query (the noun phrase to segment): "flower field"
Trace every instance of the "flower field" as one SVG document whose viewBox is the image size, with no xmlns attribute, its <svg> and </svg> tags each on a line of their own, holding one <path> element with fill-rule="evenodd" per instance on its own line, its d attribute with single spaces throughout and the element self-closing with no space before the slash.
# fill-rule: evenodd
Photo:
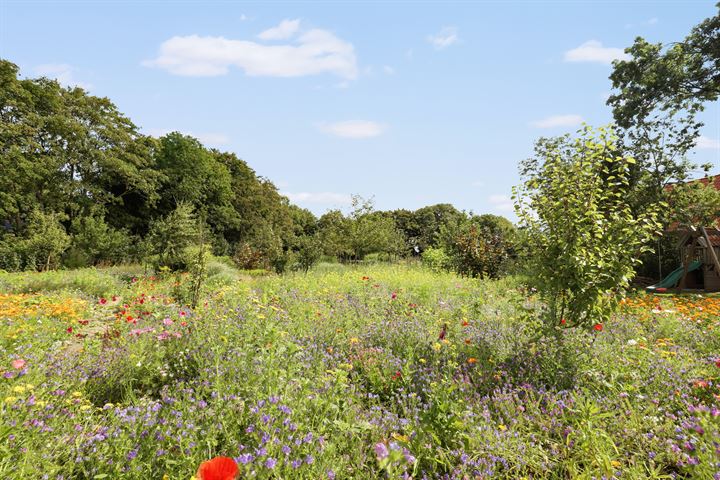
<svg viewBox="0 0 720 480">
<path fill-rule="evenodd" d="M 587 332 L 558 325 L 553 333 L 541 328 L 538 301 L 514 278 L 486 282 L 402 265 L 361 267 L 323 267 L 307 275 L 209 278 L 209 292 L 195 311 L 177 301 L 183 276 L 150 276 L 131 269 L 0 275 L 0 474 L 3 478 L 92 479 L 191 479 L 202 462 L 217 456 L 232 457 L 240 468 L 240 478 L 509 478 L 720 478 L 720 297 L 705 296 L 650 296 L 643 294 L 627 297 L 611 321 Z"/>
</svg>

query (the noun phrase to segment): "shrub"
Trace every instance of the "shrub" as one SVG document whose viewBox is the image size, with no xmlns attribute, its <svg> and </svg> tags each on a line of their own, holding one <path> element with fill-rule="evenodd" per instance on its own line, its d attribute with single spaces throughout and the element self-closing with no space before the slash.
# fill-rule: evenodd
<svg viewBox="0 0 720 480">
<path fill-rule="evenodd" d="M 536 146 L 536 156 L 523 164 L 524 183 L 515 190 L 516 211 L 527 233 L 529 269 L 534 286 L 538 288 L 549 308 L 547 319 L 553 327 L 565 319 L 568 326 L 591 326 L 601 324 L 608 319 L 617 304 L 618 293 L 630 284 L 640 254 L 650 249 L 648 243 L 659 228 L 656 206 L 649 206 L 647 211 L 633 212 L 627 200 L 630 192 L 629 171 L 634 159 L 618 154 L 614 132 L 602 128 L 595 132 L 589 127 L 584 127 L 579 138 L 573 140 L 566 136 L 555 139 L 541 139 Z"/>
</svg>

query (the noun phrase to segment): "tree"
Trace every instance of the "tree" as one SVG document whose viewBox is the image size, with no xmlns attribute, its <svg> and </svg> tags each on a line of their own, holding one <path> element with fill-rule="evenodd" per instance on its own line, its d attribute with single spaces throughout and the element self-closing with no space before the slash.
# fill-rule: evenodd
<svg viewBox="0 0 720 480">
<path fill-rule="evenodd" d="M 696 115 L 703 110 L 706 102 L 716 101 L 720 92 L 720 14 L 698 24 L 683 41 L 664 47 L 662 43 L 652 44 L 640 37 L 625 51 L 631 57 L 625 61 L 615 61 L 611 78 L 615 91 L 606 102 L 612 107 L 615 121 L 620 128 L 621 146 L 638 161 L 631 169 L 630 181 L 634 188 L 632 195 L 633 205 L 641 205 L 659 201 L 667 184 L 685 180 L 689 171 L 694 167 L 685 156 L 695 145 L 702 125 Z"/>
<path fill-rule="evenodd" d="M 720 191 L 713 186 L 712 179 L 704 181 L 697 181 L 674 186 L 668 193 L 669 203 L 672 207 L 670 221 L 685 226 L 713 226 L 720 218 Z"/>
<path fill-rule="evenodd" d="M 59 267 L 61 256 L 70 244 L 70 238 L 65 231 L 64 227 L 60 224 L 61 216 L 55 213 L 44 213 L 35 209 L 29 216 L 27 224 L 27 235 L 18 245 L 26 260 L 25 268 L 34 268 L 44 271 Z"/>
<path fill-rule="evenodd" d="M 697 142 L 702 124 L 697 118 L 707 102 L 717 100 L 720 88 L 720 15 L 716 15 L 698 24 L 683 41 L 666 46 L 660 43 L 652 44 L 640 37 L 625 51 L 631 57 L 625 61 L 616 61 L 611 75 L 614 91 L 608 100 L 619 128 L 619 146 L 626 154 L 637 160 L 630 170 L 629 180 L 632 188 L 628 195 L 632 209 L 640 212 L 648 205 L 663 201 L 669 184 L 684 182 L 695 167 L 686 157 Z M 675 248 L 658 237 L 656 245 L 657 256 L 645 254 L 640 272 L 645 275 L 661 277 L 668 256 L 664 253 L 669 249 L 671 258 L 675 256 Z M 661 214 L 660 221 L 667 228 L 681 212 L 674 211 L 673 202 L 670 208 Z M 711 165 L 704 165 L 705 173 Z"/>
<path fill-rule="evenodd" d="M 437 236 L 438 249 L 430 248 L 431 254 L 422 257 L 429 263 L 438 265 L 442 264 L 462 275 L 477 277 L 488 277 L 495 278 L 500 275 L 507 265 L 509 260 L 515 256 L 514 248 L 515 228 L 511 222 L 503 217 L 490 214 L 486 214 L 478 216 L 470 215 L 456 218 L 452 221 L 442 225 Z"/>
<path fill-rule="evenodd" d="M 610 96 L 608 102 L 613 108 L 616 122 L 624 129 L 644 123 L 646 119 L 658 110 L 676 114 L 684 112 L 692 117 L 704 108 L 704 102 L 717 100 L 720 93 L 720 14 L 705 20 L 695 27 L 685 39 L 664 50 L 662 43 L 652 44 L 641 37 L 637 38 L 632 46 L 625 51 L 632 57 L 626 61 L 617 61 L 610 78 L 618 92 Z M 716 6 L 720 9 L 720 3 Z"/>
<path fill-rule="evenodd" d="M 133 239 L 127 230 L 117 230 L 110 227 L 102 216 L 96 215 L 89 215 L 74 219 L 71 226 L 72 236 L 72 246 L 78 256 L 84 257 L 85 262 L 95 265 L 101 263 L 116 263 L 125 260 L 130 255 L 130 246 Z"/>
<path fill-rule="evenodd" d="M 342 260 L 363 260 L 369 253 L 385 253 L 391 255 L 399 254 L 403 249 L 403 236 L 396 227 L 392 216 L 383 212 L 375 212 L 372 200 L 365 199 L 355 194 L 352 198 L 352 210 L 346 218 L 339 210 L 330 211 L 322 216 L 318 222 L 319 234 L 326 254 L 336 256 Z"/>
<path fill-rule="evenodd" d="M 173 270 L 183 270 L 187 268 L 189 262 L 185 251 L 197 242 L 199 234 L 198 222 L 192 205 L 188 203 L 180 203 L 173 211 L 164 217 L 154 221 L 151 225 L 149 233 L 146 240 L 149 246 L 149 253 L 155 257 L 154 264 L 157 269 L 166 268 Z"/>
<path fill-rule="evenodd" d="M 618 149 L 616 137 L 611 129 L 593 130 L 586 126 L 575 140 L 567 136 L 551 139 L 542 139 L 537 142 L 535 156 L 522 164 L 523 184 L 515 189 L 516 211 L 522 226 L 527 231 L 529 275 L 549 307 L 547 318 L 549 326 L 557 326 L 563 318 L 568 326 L 588 326 L 604 323 L 617 304 L 618 295 L 631 281 L 638 255 L 649 249 L 648 242 L 658 231 L 657 207 L 651 206 L 639 213 L 632 211 L 627 198 L 630 187 L 629 174 L 635 159 L 624 156 Z"/>
</svg>

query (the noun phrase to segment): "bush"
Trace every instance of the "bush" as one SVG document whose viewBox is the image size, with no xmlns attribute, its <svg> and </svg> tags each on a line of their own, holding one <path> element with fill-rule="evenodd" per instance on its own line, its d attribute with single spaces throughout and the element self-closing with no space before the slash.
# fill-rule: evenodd
<svg viewBox="0 0 720 480">
<path fill-rule="evenodd" d="M 428 247 L 422 254 L 422 263 L 437 272 L 445 270 L 450 270 L 452 267 L 452 263 L 450 258 L 443 248 L 438 248 Z"/>
<path fill-rule="evenodd" d="M 76 260 L 84 257 L 86 262 L 94 265 L 121 262 L 128 258 L 133 239 L 126 230 L 115 230 L 106 223 L 103 217 L 82 217 L 73 221 L 71 229 L 73 233 L 71 250 L 72 254 L 66 261 L 66 266 L 69 260 Z"/>
<path fill-rule="evenodd" d="M 175 210 L 165 217 L 152 223 L 147 239 L 149 252 L 153 257 L 154 267 L 158 270 L 164 267 L 173 270 L 186 270 L 188 265 L 187 248 L 195 242 L 199 235 L 198 224 L 191 205 L 180 203 Z"/>
<path fill-rule="evenodd" d="M 549 307 L 547 318 L 549 326 L 557 326 L 562 320 L 569 326 L 592 326 L 601 324 L 608 319 L 617 304 L 618 294 L 630 284 L 639 255 L 651 249 L 648 244 L 659 227 L 657 220 L 657 206 L 650 206 L 647 211 L 633 212 L 628 204 L 631 188 L 629 180 L 630 167 L 635 161 L 618 153 L 613 130 L 600 129 L 596 132 L 586 126 L 579 138 L 572 140 L 567 136 L 555 139 L 541 139 L 536 146 L 536 156 L 523 164 L 525 183 L 516 190 L 516 210 L 528 234 L 528 257 L 530 277 Z"/>
</svg>

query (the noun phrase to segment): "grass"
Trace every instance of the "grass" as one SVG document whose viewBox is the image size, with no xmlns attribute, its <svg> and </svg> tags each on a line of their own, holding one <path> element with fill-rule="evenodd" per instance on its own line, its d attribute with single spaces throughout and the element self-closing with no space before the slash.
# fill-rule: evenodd
<svg viewBox="0 0 720 480">
<path fill-rule="evenodd" d="M 718 398 L 720 298 L 632 295 L 600 333 L 558 328 L 557 334 L 543 335 L 536 300 L 515 277 L 494 281 L 466 279 L 409 265 L 322 266 L 309 274 L 249 275 L 220 262 L 209 266 L 208 292 L 195 312 L 180 303 L 175 295 L 187 276 L 144 276 L 137 269 L 0 275 L 0 355 L 3 378 L 0 384 L 0 473 L 9 478 L 190 478 L 201 462 L 219 454 L 234 457 L 241 466 L 242 478 L 680 478 L 711 478 L 718 473 Z"/>
</svg>

